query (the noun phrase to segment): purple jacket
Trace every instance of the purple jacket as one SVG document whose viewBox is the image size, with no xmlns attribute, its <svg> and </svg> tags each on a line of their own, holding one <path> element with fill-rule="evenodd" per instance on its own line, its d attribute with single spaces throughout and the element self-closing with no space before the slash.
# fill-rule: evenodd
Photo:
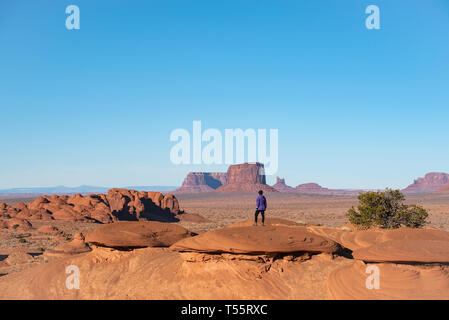
<svg viewBox="0 0 449 320">
<path fill-rule="evenodd" d="M 266 210 L 267 206 L 267 202 L 265 196 L 261 195 L 259 195 L 256 202 L 257 202 L 257 210 Z"/>
</svg>

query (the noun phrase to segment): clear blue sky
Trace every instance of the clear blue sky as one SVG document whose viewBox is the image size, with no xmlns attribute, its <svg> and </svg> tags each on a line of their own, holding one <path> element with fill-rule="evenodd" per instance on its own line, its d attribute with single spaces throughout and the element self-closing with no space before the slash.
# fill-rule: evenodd
<svg viewBox="0 0 449 320">
<path fill-rule="evenodd" d="M 290 186 L 312 181 L 331 188 L 368 188 L 403 187 L 430 171 L 449 172 L 449 2 L 445 0 L 332 1 L 292 0 L 205 0 L 109 1 L 79 0 L 62 1 L 48 0 L 35 1 L 5 0 L 0 2 L 0 188 L 87 184 L 104 186 L 147 185 L 180 185 L 187 171 L 225 171 L 226 166 L 175 166 L 170 161 L 170 132 L 178 127 L 192 131 L 192 120 L 201 120 L 204 128 L 274 128 L 279 130 L 279 174 Z M 79 5 L 81 15 L 81 29 L 68 31 L 65 26 L 65 7 L 71 4 Z M 381 30 L 365 29 L 365 7 L 371 4 L 379 5 Z M 271 184 L 275 177 L 268 177 Z"/>
</svg>

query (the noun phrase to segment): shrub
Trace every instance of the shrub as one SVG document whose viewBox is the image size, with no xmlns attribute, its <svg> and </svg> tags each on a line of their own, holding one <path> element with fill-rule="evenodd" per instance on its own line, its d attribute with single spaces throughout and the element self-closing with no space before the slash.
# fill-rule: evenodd
<svg viewBox="0 0 449 320">
<path fill-rule="evenodd" d="M 346 214 L 350 222 L 356 226 L 368 228 L 372 226 L 377 226 L 388 229 L 401 227 L 401 225 L 415 228 L 422 227 L 425 223 L 429 213 L 423 208 L 416 205 L 408 205 L 404 204 L 405 196 L 398 190 L 387 189 L 383 192 L 366 192 L 358 196 L 359 204 L 356 210 L 353 206 Z"/>
</svg>

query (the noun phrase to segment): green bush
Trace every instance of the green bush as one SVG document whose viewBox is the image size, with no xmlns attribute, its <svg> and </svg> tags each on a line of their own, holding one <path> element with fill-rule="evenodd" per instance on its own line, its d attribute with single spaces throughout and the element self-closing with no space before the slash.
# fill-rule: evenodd
<svg viewBox="0 0 449 320">
<path fill-rule="evenodd" d="M 358 196 L 359 204 L 357 210 L 353 207 L 349 209 L 346 215 L 351 223 L 357 226 L 367 228 L 374 226 L 390 229 L 400 227 L 401 225 L 415 228 L 422 227 L 425 223 L 429 213 L 423 208 L 416 205 L 408 205 L 404 204 L 405 196 L 398 190 L 385 189 L 385 192 L 366 192 Z"/>
</svg>

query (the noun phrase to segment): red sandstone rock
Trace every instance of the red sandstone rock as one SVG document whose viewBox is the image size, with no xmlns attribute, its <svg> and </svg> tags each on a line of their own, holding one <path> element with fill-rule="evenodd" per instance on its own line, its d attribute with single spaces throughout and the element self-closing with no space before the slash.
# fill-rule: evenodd
<svg viewBox="0 0 449 320">
<path fill-rule="evenodd" d="M 341 300 L 346 299 L 350 300 L 355 299 L 365 300 L 370 299 L 382 300 L 405 299 L 423 300 L 426 299 L 447 299 L 449 290 L 449 277 L 447 271 L 440 266 L 424 266 L 389 264 L 366 264 L 361 261 L 355 261 L 351 265 L 345 266 L 334 271 L 330 274 L 327 283 L 328 298 Z M 368 289 L 366 284 L 368 276 L 374 271 L 367 272 L 368 266 L 375 266 L 379 269 L 380 281 L 378 289 Z"/>
<path fill-rule="evenodd" d="M 413 263 L 417 262 L 422 263 L 449 263 L 449 241 L 437 240 L 407 239 L 395 239 L 377 243 L 368 247 L 358 249 L 353 252 L 353 258 L 367 262 L 388 262 Z"/>
<path fill-rule="evenodd" d="M 53 249 L 45 251 L 44 255 L 48 257 L 65 257 L 83 253 L 90 252 L 91 248 L 86 244 L 84 235 L 81 233 L 76 233 L 73 240 L 70 242 L 62 244 L 57 246 Z"/>
<path fill-rule="evenodd" d="M 316 253 L 320 252 L 333 253 L 339 251 L 340 247 L 336 242 L 309 232 L 305 227 L 299 226 L 272 225 L 261 227 L 248 226 L 236 227 L 229 227 L 206 232 L 195 237 L 183 239 L 170 247 L 172 251 L 189 252 L 212 253 L 260 254 L 308 252 Z"/>
<path fill-rule="evenodd" d="M 432 192 L 436 191 L 440 189 L 449 183 L 449 174 L 445 173 L 437 173 L 433 172 L 425 175 L 425 177 L 416 179 L 413 184 L 410 185 L 401 191 L 407 193 L 428 192 Z"/>
<path fill-rule="evenodd" d="M 151 220 L 154 218 L 173 218 L 173 215 L 179 213 L 179 202 L 173 194 L 164 195 L 159 192 L 138 192 L 134 190 L 120 189 L 112 189 L 108 191 L 106 198 L 107 198 L 112 215 L 118 220 Z"/>
<path fill-rule="evenodd" d="M 157 222 L 153 221 L 149 222 L 143 222 L 123 221 L 100 226 L 86 235 L 85 241 L 97 245 L 116 248 L 131 248 L 154 247 L 168 247 L 178 241 L 192 235 L 187 229 L 175 224 Z"/>
<path fill-rule="evenodd" d="M 54 235 L 58 235 L 64 233 L 56 227 L 55 226 L 45 225 L 44 225 L 40 227 L 35 231 L 45 234 Z"/>
<path fill-rule="evenodd" d="M 229 166 L 227 173 L 227 184 L 223 185 L 214 191 L 219 192 L 256 192 L 262 190 L 265 192 L 278 192 L 277 190 L 270 186 L 266 184 L 266 180 L 264 172 L 264 165 L 261 163 L 245 163 L 243 164 L 233 165 Z"/>
<path fill-rule="evenodd" d="M 179 189 L 175 190 L 174 193 L 193 193 L 210 192 L 227 183 L 227 173 L 194 172 L 190 172 L 185 179 L 182 185 Z"/>
<path fill-rule="evenodd" d="M 15 230 L 13 229 L 20 230 L 30 230 L 32 227 L 32 225 L 28 220 L 16 218 L 6 218 L 8 219 L 4 219 L 0 220 L 0 229 L 10 229 Z"/>
<path fill-rule="evenodd" d="M 159 192 L 139 192 L 134 190 L 120 189 L 110 189 L 107 195 L 101 194 L 93 194 L 85 197 L 79 194 L 71 196 L 42 196 L 27 205 L 20 203 L 13 207 L 4 204 L 0 204 L 0 216 L 4 218 L 14 217 L 19 219 L 40 220 L 46 220 L 85 221 L 107 223 L 119 220 L 160 220 L 175 221 L 175 215 L 179 213 L 179 203 L 175 196 L 169 194 L 165 196 Z"/>
</svg>

